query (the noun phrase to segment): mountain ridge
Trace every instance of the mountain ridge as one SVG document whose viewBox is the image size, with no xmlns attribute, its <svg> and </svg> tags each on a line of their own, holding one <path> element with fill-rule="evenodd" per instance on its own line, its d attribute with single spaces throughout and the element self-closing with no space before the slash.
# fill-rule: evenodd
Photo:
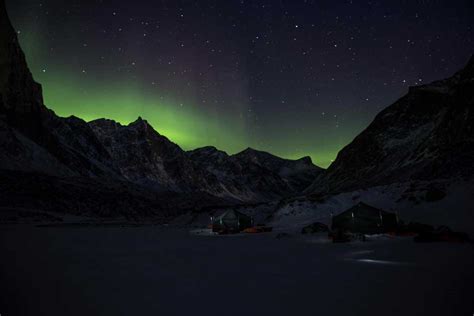
<svg viewBox="0 0 474 316">
<path fill-rule="evenodd" d="M 0 168 L 25 172 L 40 172 L 55 177 L 84 177 L 120 181 L 127 181 L 153 191 L 200 192 L 213 195 L 219 198 L 244 201 L 258 201 L 278 198 L 294 193 L 283 179 L 270 170 L 251 164 L 246 165 L 253 170 L 245 176 L 245 183 L 259 183 L 259 190 L 251 191 L 246 189 L 246 185 L 235 179 L 221 179 L 214 174 L 200 169 L 199 164 L 192 160 L 189 154 L 167 138 L 156 131 L 147 121 L 140 117 L 126 125 L 107 119 L 99 119 L 87 122 L 75 116 L 59 117 L 44 105 L 41 87 L 34 79 L 28 68 L 26 60 L 18 41 L 17 35 L 11 25 L 3 1 L 0 13 L 3 27 L 0 31 L 0 46 L 5 48 L 0 60 L 0 78 L 2 78 L 0 89 L 1 141 L 0 146 L 2 150 Z M 267 176 L 274 179 L 269 182 L 265 182 Z M 280 189 L 272 188 L 273 184 Z M 241 170 L 244 175 L 247 170 Z"/>
<path fill-rule="evenodd" d="M 358 187 L 366 187 L 389 184 L 403 181 L 472 176 L 474 169 L 472 162 L 474 158 L 474 57 L 471 57 L 466 66 L 447 79 L 439 80 L 420 86 L 410 87 L 408 93 L 376 115 L 373 121 L 350 143 L 339 152 L 335 160 L 322 175 L 318 177 L 312 185 L 304 191 L 308 193 L 335 193 L 352 190 Z"/>
<path fill-rule="evenodd" d="M 7 15 L 3 0 L 0 0 L 0 150 L 0 173 L 4 180 L 4 189 L 17 188 L 10 196 L 0 198 L 0 207 L 23 207 L 80 212 L 87 208 L 87 214 L 117 214 L 138 216 L 142 214 L 175 214 L 187 210 L 197 210 L 228 205 L 277 201 L 304 194 L 331 194 L 363 188 L 414 180 L 430 180 L 454 177 L 471 177 L 474 172 L 474 110 L 474 58 L 462 69 L 449 78 L 409 89 L 408 93 L 379 113 L 368 127 L 340 151 L 335 161 L 325 170 L 313 164 L 309 156 L 294 160 L 281 158 L 264 151 L 248 148 L 231 155 L 211 145 L 186 151 L 155 130 L 147 121 L 140 117 L 126 125 L 107 119 L 99 119 L 88 122 L 74 116 L 64 118 L 58 116 L 44 105 L 41 85 L 35 82 Z M 94 203 L 86 203 L 87 196 L 93 196 Z M 50 196 L 37 196 L 36 191 L 45 192 Z"/>
</svg>

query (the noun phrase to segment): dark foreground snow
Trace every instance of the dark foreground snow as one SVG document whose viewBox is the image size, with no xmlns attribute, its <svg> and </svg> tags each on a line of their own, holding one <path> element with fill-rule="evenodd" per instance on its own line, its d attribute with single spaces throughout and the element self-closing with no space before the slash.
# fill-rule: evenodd
<svg viewBox="0 0 474 316">
<path fill-rule="evenodd" d="M 115 228 L 111 227 L 41 227 L 12 226 L 0 228 L 0 315 L 18 315 L 304 315 L 472 315 L 474 311 L 473 286 L 474 246 L 464 244 L 415 244 L 410 239 L 347 244 L 329 244 L 296 238 L 276 239 L 271 235 L 208 237 L 190 235 L 187 231 L 154 227 Z"/>
</svg>

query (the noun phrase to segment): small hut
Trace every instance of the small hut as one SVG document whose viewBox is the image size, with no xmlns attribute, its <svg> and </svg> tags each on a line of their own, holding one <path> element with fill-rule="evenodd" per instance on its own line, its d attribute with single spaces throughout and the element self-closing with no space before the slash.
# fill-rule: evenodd
<svg viewBox="0 0 474 316">
<path fill-rule="evenodd" d="M 398 216 L 394 213 L 387 212 L 364 203 L 361 202 L 332 218 L 332 231 L 349 231 L 354 233 L 369 234 L 385 233 L 396 230 L 398 225 Z"/>
<path fill-rule="evenodd" d="M 215 232 L 227 231 L 228 232 L 239 232 L 243 230 L 252 226 L 253 222 L 251 217 L 234 210 L 230 210 L 225 212 L 219 216 L 211 218 L 212 222 L 212 231 Z"/>
</svg>

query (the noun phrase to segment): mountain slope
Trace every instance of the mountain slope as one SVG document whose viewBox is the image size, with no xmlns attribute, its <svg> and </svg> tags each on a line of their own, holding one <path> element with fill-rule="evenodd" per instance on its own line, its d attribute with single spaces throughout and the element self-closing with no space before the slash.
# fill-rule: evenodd
<svg viewBox="0 0 474 316">
<path fill-rule="evenodd" d="M 91 176 L 118 175 L 115 169 L 110 163 L 110 158 L 85 121 L 75 118 L 59 118 L 43 104 L 41 85 L 35 82 L 27 65 L 24 54 L 18 42 L 17 34 L 12 27 L 6 11 L 4 1 L 0 1 L 0 118 L 5 133 L 0 141 L 0 147 L 6 151 L 0 164 L 1 168 L 14 167 L 21 170 L 33 170 L 50 173 L 54 175 L 75 174 Z M 52 168 L 45 168 L 41 166 L 41 159 L 45 159 Z M 9 150 L 12 146 L 21 151 L 9 155 Z"/>
<path fill-rule="evenodd" d="M 308 183 L 307 177 L 313 177 L 314 166 L 305 160 L 290 166 L 290 170 L 284 166 L 286 160 L 272 156 L 272 164 L 251 162 L 244 157 L 232 157 L 222 165 L 220 161 L 214 159 L 216 166 L 204 165 L 153 129 L 147 122 L 141 119 L 126 126 L 104 119 L 88 123 L 77 117 L 60 118 L 43 104 L 41 86 L 35 82 L 27 64 L 16 34 L 7 16 L 4 1 L 0 2 L 0 168 L 11 185 L 24 197 L 14 196 L 29 203 L 29 207 L 42 207 L 49 209 L 69 208 L 74 209 L 89 192 L 108 192 L 99 213 L 104 214 L 116 204 L 114 199 L 135 201 L 142 196 L 148 196 L 142 200 L 150 202 L 136 204 L 149 205 L 153 211 L 157 204 L 149 195 L 168 193 L 164 191 L 186 192 L 186 199 L 182 195 L 181 200 L 200 201 L 193 206 L 197 209 L 210 204 L 233 201 L 265 201 L 288 196 L 299 190 Z M 34 192 L 43 186 L 54 188 L 66 178 L 71 194 L 59 189 L 55 198 L 38 199 Z M 161 200 L 169 208 L 186 205 L 176 198 L 171 201 Z M 12 199 L 3 199 L 7 206 L 17 205 Z M 220 168 L 227 169 L 225 177 L 214 171 Z M 20 178 L 40 180 L 37 182 L 21 181 Z M 15 186 L 14 173 L 18 174 L 18 182 Z M 125 208 L 118 207 L 119 212 L 127 212 Z M 130 194 L 124 194 L 123 190 L 130 190 Z M 128 201 L 118 205 L 130 205 Z M 309 175 L 304 175 L 302 171 L 307 170 Z M 95 208 L 89 205 L 89 212 Z"/>
<path fill-rule="evenodd" d="M 0 210 L 16 210 L 49 211 L 82 215 L 108 217 L 123 216 L 127 218 L 150 216 L 157 217 L 172 216 L 184 210 L 195 210 L 228 202 L 208 194 L 199 192 L 187 194 L 185 200 L 182 195 L 171 192 L 157 192 L 147 187 L 141 186 L 127 180 L 105 146 L 101 143 L 89 124 L 76 117 L 62 118 L 57 116 L 43 104 L 41 86 L 35 82 L 29 70 L 23 53 L 19 45 L 16 33 L 11 25 L 6 12 L 4 0 L 0 0 L 0 192 Z"/>
<path fill-rule="evenodd" d="M 450 78 L 426 85 L 410 88 L 408 94 L 378 114 L 372 123 L 348 145 L 340 151 L 335 161 L 313 184 L 306 192 L 341 192 L 360 188 L 418 179 L 422 180 L 443 179 L 457 177 L 471 177 L 474 172 L 474 56 L 465 67 Z"/>
<path fill-rule="evenodd" d="M 255 150 L 249 148 L 235 155 L 230 155 L 211 146 L 200 148 L 188 152 L 189 157 L 200 168 L 214 175 L 227 191 L 233 196 L 248 200 L 267 200 L 276 199 L 293 195 L 300 192 L 312 182 L 322 169 L 314 166 L 308 158 L 304 158 L 294 161 L 280 158 L 265 152 Z"/>
<path fill-rule="evenodd" d="M 112 120 L 101 119 L 89 122 L 89 125 L 117 165 L 121 173 L 127 180 L 152 187 L 180 191 L 206 191 L 210 193 L 219 193 L 220 187 L 213 177 L 195 167 L 181 148 L 157 132 L 144 120 L 139 117 L 136 121 L 124 126 Z"/>
<path fill-rule="evenodd" d="M 296 160 L 284 159 L 268 153 L 250 148 L 234 155 L 233 157 L 242 162 L 250 163 L 254 163 L 274 172 L 287 181 L 290 186 L 295 193 L 298 193 L 302 191 L 310 185 L 318 175 L 322 174 L 323 169 L 313 164 L 311 158 L 307 156 Z"/>
</svg>

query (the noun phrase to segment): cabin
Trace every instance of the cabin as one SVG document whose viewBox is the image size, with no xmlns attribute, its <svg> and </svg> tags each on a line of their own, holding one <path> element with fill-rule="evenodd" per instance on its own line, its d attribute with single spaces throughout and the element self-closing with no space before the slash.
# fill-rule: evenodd
<svg viewBox="0 0 474 316">
<path fill-rule="evenodd" d="M 398 226 L 398 218 L 397 214 L 388 212 L 369 205 L 365 203 L 361 202 L 332 218 L 332 225 L 331 227 L 333 231 L 348 231 L 353 233 L 370 234 L 386 233 L 396 231 Z"/>
<path fill-rule="evenodd" d="M 225 212 L 219 216 L 215 217 L 211 217 L 212 225 L 212 232 L 239 232 L 243 230 L 252 226 L 253 224 L 253 220 L 251 217 L 239 212 L 235 210 L 230 210 Z"/>
</svg>

